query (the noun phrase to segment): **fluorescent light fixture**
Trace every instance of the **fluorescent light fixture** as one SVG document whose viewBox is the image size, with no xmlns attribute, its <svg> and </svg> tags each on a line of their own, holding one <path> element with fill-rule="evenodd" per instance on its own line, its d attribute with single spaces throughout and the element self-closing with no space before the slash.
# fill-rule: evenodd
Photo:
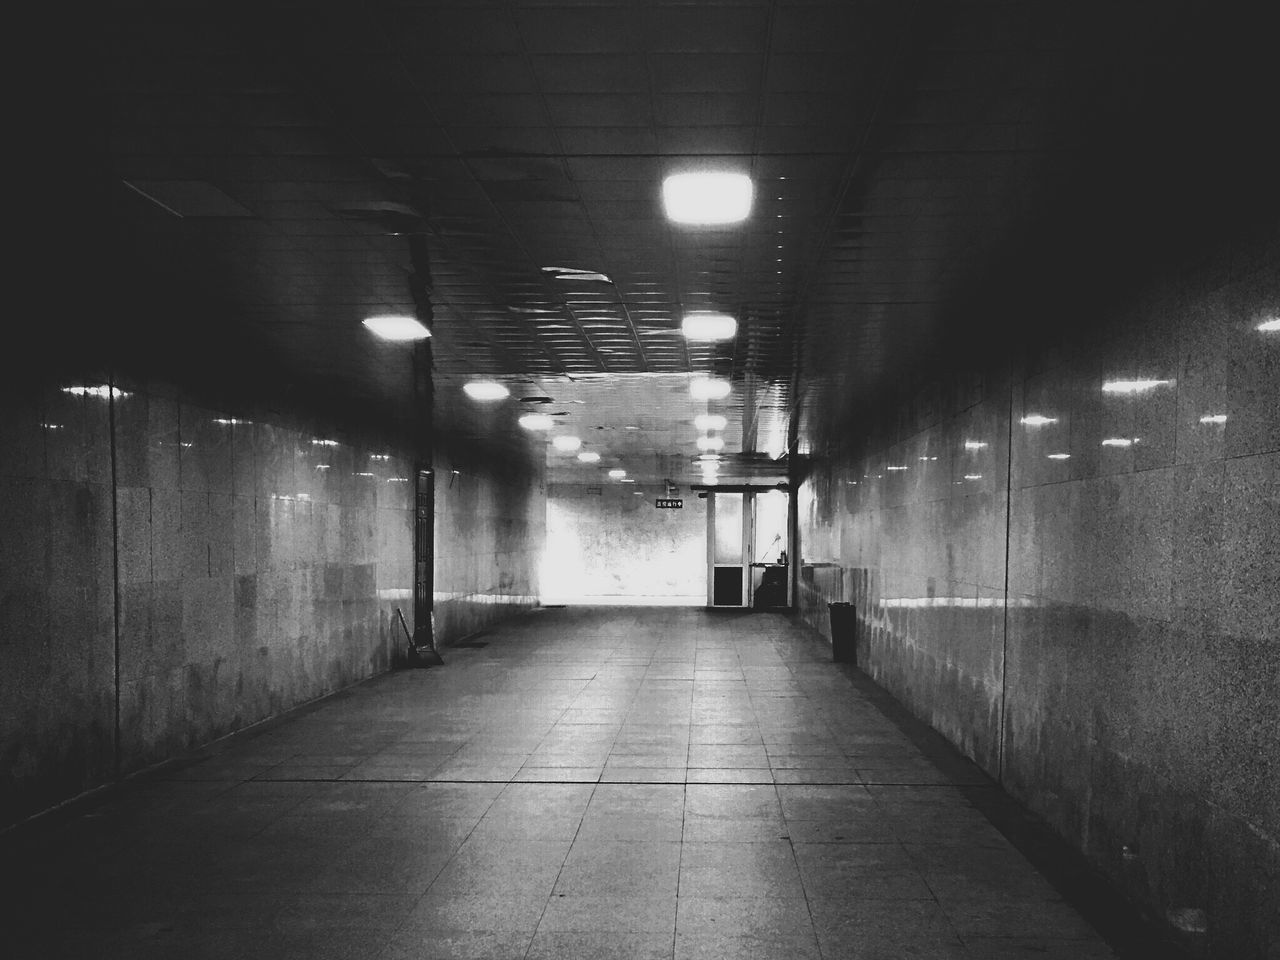
<svg viewBox="0 0 1280 960">
<path fill-rule="evenodd" d="M 737 333 L 737 320 L 728 314 L 701 311 L 684 314 L 681 331 L 685 338 L 694 341 L 719 341 L 731 339 Z"/>
<path fill-rule="evenodd" d="M 412 316 L 401 315 L 372 316 L 362 321 L 363 325 L 376 336 L 386 341 L 399 342 L 415 341 L 429 338 L 431 334 L 424 325 Z"/>
<path fill-rule="evenodd" d="M 1133 394 L 1147 391 L 1159 386 L 1171 383 L 1169 380 L 1136 379 L 1132 380 L 1119 380 L 1103 382 L 1102 391 L 1106 393 Z"/>
<path fill-rule="evenodd" d="M 583 451 L 578 454 L 577 458 L 580 462 L 587 463 L 594 463 L 600 461 L 600 455 L 598 452 L 590 451 Z"/>
<path fill-rule="evenodd" d="M 1131 446 L 1136 441 L 1126 438 L 1117 438 L 1116 437 L 1103 439 L 1100 443 L 1104 446 L 1111 447 L 1117 447 L 1126 448 Z"/>
<path fill-rule="evenodd" d="M 46 430 L 59 430 L 64 428 L 63 424 L 59 424 L 48 422 L 43 422 L 39 425 Z"/>
<path fill-rule="evenodd" d="M 326 464 L 320 464 L 315 467 L 316 471 L 317 470 L 325 471 L 330 469 L 330 465 Z"/>
<path fill-rule="evenodd" d="M 1199 423 L 1204 424 L 1223 424 L 1228 420 L 1228 415 L 1224 414 L 1211 414 L 1199 417 Z"/>
<path fill-rule="evenodd" d="M 716 453 L 703 453 L 696 458 L 697 461 L 702 462 L 717 462 L 722 459 L 720 455 Z"/>
<path fill-rule="evenodd" d="M 377 476 L 371 472 L 357 472 L 353 475 L 361 477 L 369 477 L 371 478 Z"/>
<path fill-rule="evenodd" d="M 574 452 L 580 449 L 582 445 L 581 439 L 577 436 L 563 435 L 553 437 L 552 442 L 555 449 L 564 452 Z"/>
<path fill-rule="evenodd" d="M 964 443 L 964 449 L 974 451 L 984 449 L 988 447 L 988 442 L 967 440 Z"/>
<path fill-rule="evenodd" d="M 608 471 L 608 477 L 615 479 L 623 479 L 626 475 L 626 469 L 615 468 Z"/>
<path fill-rule="evenodd" d="M 1053 460 L 1063 460 L 1070 459 L 1070 453 L 1054 453 L 1047 455 L 1047 458 Z"/>
<path fill-rule="evenodd" d="M 668 218 L 678 223 L 713 225 L 741 222 L 751 211 L 753 196 L 753 185 L 747 174 L 726 172 L 692 172 L 670 175 L 664 180 L 662 190 L 664 210 Z"/>
<path fill-rule="evenodd" d="M 391 460 L 391 456 L 384 454 L 370 454 L 369 459 L 381 462 L 387 462 Z"/>
<path fill-rule="evenodd" d="M 982 474 L 968 474 L 963 476 L 965 480 L 977 480 L 982 479 Z"/>
<path fill-rule="evenodd" d="M 1256 329 L 1261 332 L 1280 332 L 1280 317 L 1273 317 L 1263 321 L 1256 326 Z"/>
<path fill-rule="evenodd" d="M 699 400 L 713 400 L 725 398 L 730 392 L 731 388 L 728 381 L 704 377 L 692 380 L 690 386 L 690 393 L 693 398 Z"/>
<path fill-rule="evenodd" d="M 330 439 L 314 439 L 310 441 L 312 445 L 328 447 L 335 447 L 339 445 L 338 441 Z"/>
<path fill-rule="evenodd" d="M 114 398 L 118 399 L 130 396 L 130 394 L 117 388 L 104 385 L 94 386 L 72 386 L 62 388 L 62 392 L 77 396 L 88 396 L 100 399 Z"/>
<path fill-rule="evenodd" d="M 542 272 L 546 273 L 555 279 L 566 280 L 576 280 L 602 282 L 612 282 L 608 276 L 600 272 L 578 268 L 555 266 L 541 267 Z"/>
<path fill-rule="evenodd" d="M 898 472 L 899 471 L 905 471 L 908 469 L 906 466 L 896 465 L 886 466 L 886 470 Z"/>
<path fill-rule="evenodd" d="M 391 477 L 386 479 L 386 482 L 391 483 L 405 483 L 410 482 L 409 478 L 403 477 Z"/>
<path fill-rule="evenodd" d="M 720 437 L 703 436 L 698 438 L 697 445 L 700 450 L 712 452 L 722 450 L 724 446 L 724 440 Z"/>
<path fill-rule="evenodd" d="M 239 425 L 245 425 L 251 423 L 250 421 L 236 418 L 215 418 L 213 422 L 220 425 L 226 425 L 230 426 Z"/>
<path fill-rule="evenodd" d="M 486 381 L 472 381 L 464 384 L 463 389 L 466 394 L 474 400 L 487 402 L 500 400 L 509 396 L 509 391 L 506 386 L 495 381 L 484 380 Z"/>
<path fill-rule="evenodd" d="M 518 423 L 522 428 L 532 431 L 542 431 L 551 430 L 553 423 L 551 416 L 544 414 L 532 413 L 523 415 L 518 419 Z"/>
<path fill-rule="evenodd" d="M 727 425 L 727 418 L 721 415 L 715 414 L 702 414 L 695 417 L 694 422 L 695 427 L 701 431 L 709 431 L 724 430 Z"/>
<path fill-rule="evenodd" d="M 1052 418 L 1037 414 L 1022 417 L 1020 421 L 1023 425 L 1031 426 L 1039 426 L 1058 422 L 1057 418 Z"/>
<path fill-rule="evenodd" d="M 923 462 L 929 462 L 938 460 L 938 456 L 922 456 L 917 459 Z"/>
</svg>

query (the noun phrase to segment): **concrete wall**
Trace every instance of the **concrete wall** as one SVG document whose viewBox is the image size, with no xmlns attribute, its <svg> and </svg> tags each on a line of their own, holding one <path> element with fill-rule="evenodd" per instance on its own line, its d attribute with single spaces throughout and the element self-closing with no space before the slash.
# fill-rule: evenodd
<svg viewBox="0 0 1280 960">
<path fill-rule="evenodd" d="M 543 577 L 543 598 L 548 602 L 656 602 L 698 605 L 706 603 L 706 502 L 685 489 L 682 510 L 655 509 L 654 498 L 665 496 L 664 488 L 608 482 L 596 485 L 552 483 L 546 496 L 547 546 Z"/>
<path fill-rule="evenodd" d="M 1257 323 L 1280 314 L 1279 252 L 1272 240 L 1149 287 L 1142 296 L 1111 308 L 1102 327 L 1038 348 L 1002 376 L 963 371 L 928 384 L 915 398 L 879 411 L 871 428 L 858 436 L 812 416 L 805 427 L 817 461 L 799 496 L 803 564 L 801 602 L 809 622 L 827 632 L 826 601 L 846 598 L 858 604 L 860 666 L 1038 812 L 1153 915 L 1171 921 L 1186 907 L 1206 911 L 1209 933 L 1185 938 L 1214 957 L 1272 957 L 1280 939 L 1280 494 L 1280 333 L 1261 333 Z M 1103 382 L 1136 378 L 1166 381 L 1138 395 L 1103 393 Z M 1022 421 L 1033 414 L 1053 419 L 1037 427 Z"/>
<path fill-rule="evenodd" d="M 388 668 L 395 606 L 412 618 L 411 462 L 382 436 L 306 423 L 263 409 L 218 409 L 200 406 L 154 384 L 120 382 L 120 397 L 72 396 L 61 388 L 103 382 L 90 376 L 51 383 L 5 402 L 0 443 L 0 693 L 4 823 L 9 823 L 113 778 L 172 756 Z"/>
<path fill-rule="evenodd" d="M 9 387 L 0 405 L 0 822 L 13 821 L 386 669 L 403 639 L 391 617 L 399 607 L 413 629 L 413 460 L 405 440 L 386 430 L 310 420 L 256 405 L 210 406 L 155 382 L 116 381 L 124 396 L 72 396 L 63 387 L 106 384 L 109 376 L 102 371 Z M 542 458 L 513 427 L 493 438 L 452 434 L 464 415 L 446 415 L 436 451 L 436 632 L 444 645 L 536 603 L 545 518 Z"/>
</svg>

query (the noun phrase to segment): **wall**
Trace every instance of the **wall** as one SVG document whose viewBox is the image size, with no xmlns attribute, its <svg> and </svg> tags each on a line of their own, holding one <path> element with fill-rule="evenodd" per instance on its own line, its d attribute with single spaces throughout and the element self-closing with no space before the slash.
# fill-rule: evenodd
<svg viewBox="0 0 1280 960">
<path fill-rule="evenodd" d="M 126 395 L 115 398 L 68 395 L 61 387 L 106 382 L 102 374 L 49 382 L 7 397 L 0 415 L 0 680 L 3 823 L 10 823 L 113 778 L 172 756 L 389 667 L 393 608 L 403 607 L 411 623 L 412 541 L 409 461 L 373 431 L 312 424 L 268 410 L 202 406 L 156 384 L 118 381 Z"/>
<path fill-rule="evenodd" d="M 451 442 L 447 436 L 436 447 L 434 628 L 437 643 L 447 645 L 508 617 L 535 607 L 539 601 L 538 570 L 544 545 L 546 488 L 542 450 L 533 451 L 529 438 L 500 433 L 483 441 Z"/>
<path fill-rule="evenodd" d="M 826 601 L 849 598 L 859 607 L 859 665 L 1047 820 L 1155 917 L 1172 921 L 1184 907 L 1206 911 L 1209 934 L 1184 937 L 1213 956 L 1272 958 L 1280 938 L 1280 645 L 1280 334 L 1257 331 L 1259 321 L 1280 314 L 1279 250 L 1274 242 L 1241 245 L 1177 278 L 1153 282 L 1137 298 L 1098 308 L 1106 323 L 1034 349 L 1000 374 L 964 370 L 926 385 L 917 395 L 878 412 L 870 429 L 856 436 L 813 416 L 805 428 L 816 462 L 799 495 L 804 616 L 826 633 Z M 1138 395 L 1103 393 L 1102 383 L 1124 378 L 1165 381 Z M 1037 427 L 1022 421 L 1033 414 L 1053 419 Z"/>
<path fill-rule="evenodd" d="M 547 499 L 547 549 L 543 577 L 543 597 L 546 602 L 585 602 L 666 603 L 704 605 L 706 601 L 706 502 L 686 490 L 681 498 L 685 506 L 681 510 L 655 509 L 654 498 L 666 496 L 662 487 L 607 482 L 597 485 L 555 483 L 550 486 Z"/>
</svg>

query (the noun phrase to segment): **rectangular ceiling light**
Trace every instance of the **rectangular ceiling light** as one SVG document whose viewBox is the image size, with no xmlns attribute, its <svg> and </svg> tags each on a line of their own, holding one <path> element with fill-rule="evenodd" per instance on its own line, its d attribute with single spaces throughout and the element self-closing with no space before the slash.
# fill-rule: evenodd
<svg viewBox="0 0 1280 960">
<path fill-rule="evenodd" d="M 375 316 L 364 320 L 362 324 L 380 339 L 391 341 L 413 341 L 429 338 L 431 333 L 416 318 L 409 316 Z"/>
<path fill-rule="evenodd" d="M 725 172 L 695 172 L 669 175 L 664 181 L 662 190 L 664 209 L 667 217 L 676 223 L 712 225 L 735 223 L 744 220 L 750 214 L 753 198 L 753 183 L 746 174 Z"/>
<path fill-rule="evenodd" d="M 737 320 L 728 314 L 700 311 L 684 314 L 681 331 L 687 339 L 697 341 L 719 341 L 731 339 L 737 332 Z"/>
</svg>

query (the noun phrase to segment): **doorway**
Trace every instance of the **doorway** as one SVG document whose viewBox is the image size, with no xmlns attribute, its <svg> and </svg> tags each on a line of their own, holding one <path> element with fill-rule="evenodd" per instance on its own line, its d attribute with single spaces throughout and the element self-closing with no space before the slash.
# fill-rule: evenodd
<svg viewBox="0 0 1280 960">
<path fill-rule="evenodd" d="M 790 606 L 789 558 L 791 554 L 789 531 L 789 493 L 781 488 L 708 491 L 707 528 L 708 606 L 718 608 L 784 609 Z"/>
</svg>

